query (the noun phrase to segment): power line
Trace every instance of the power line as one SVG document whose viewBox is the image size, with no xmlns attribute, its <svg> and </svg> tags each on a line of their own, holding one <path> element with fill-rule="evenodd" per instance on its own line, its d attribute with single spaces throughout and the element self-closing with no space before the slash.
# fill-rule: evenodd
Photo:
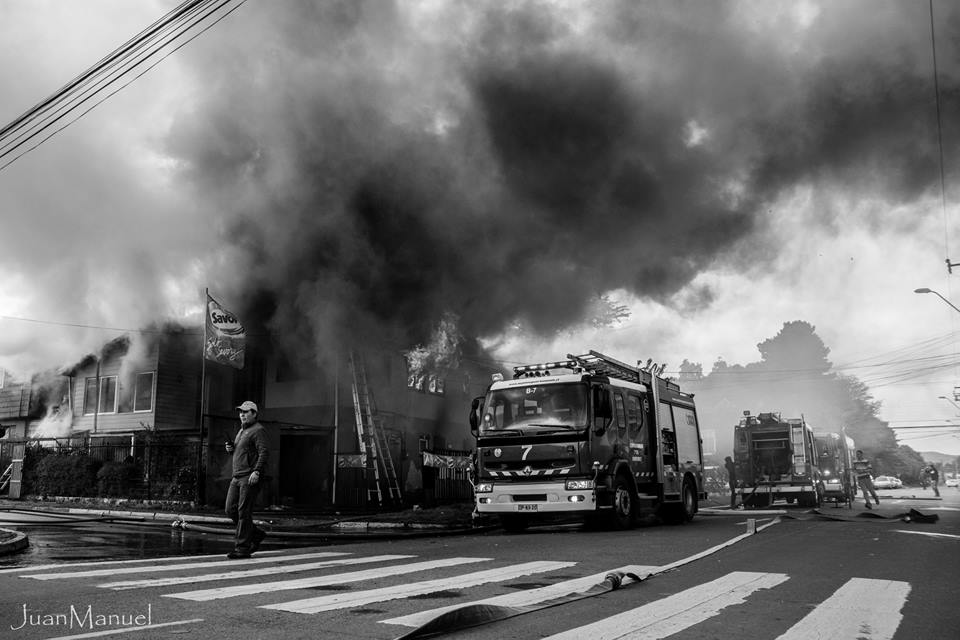
<svg viewBox="0 0 960 640">
<path fill-rule="evenodd" d="M 941 200 L 944 229 L 944 242 L 948 271 L 953 267 L 950 263 L 947 224 L 944 167 L 944 157 L 942 135 L 942 121 L 935 38 L 935 24 L 933 12 L 933 0 L 929 0 L 930 31 L 932 54 L 932 65 L 936 112 L 937 136 L 939 155 L 939 168 L 941 192 Z"/>
<path fill-rule="evenodd" d="M 908 425 L 900 426 L 890 425 L 890 428 L 897 431 L 902 430 L 920 429 L 925 430 L 951 430 L 960 429 L 960 425 L 916 425 L 912 426 Z"/>
<path fill-rule="evenodd" d="M 58 128 L 52 129 L 59 122 L 122 79 L 189 31 L 197 27 L 234 0 L 188 0 L 46 99 L 33 107 L 0 130 L 0 159 L 10 158 L 0 166 L 1 171 L 69 126 L 153 68 L 168 57 L 209 29 L 248 1 L 238 0 L 238 4 L 204 26 L 191 36 L 112 91 L 108 93 Z"/>
<path fill-rule="evenodd" d="M 163 329 L 138 329 L 92 325 L 77 323 L 71 323 L 19 317 L 0 315 L 0 319 L 47 325 L 100 330 L 122 332 L 155 333 L 163 333 Z M 187 329 L 184 333 L 193 333 Z M 195 333 L 202 333 L 202 330 Z"/>
</svg>

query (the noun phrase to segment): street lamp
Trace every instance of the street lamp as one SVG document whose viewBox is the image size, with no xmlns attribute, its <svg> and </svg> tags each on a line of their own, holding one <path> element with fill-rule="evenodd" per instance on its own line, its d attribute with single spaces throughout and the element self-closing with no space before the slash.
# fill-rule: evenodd
<svg viewBox="0 0 960 640">
<path fill-rule="evenodd" d="M 952 405 L 959 411 L 960 411 L 960 405 L 959 405 L 955 402 L 949 398 L 945 396 L 939 396 L 938 399 L 943 399 L 947 401 Z"/>
<path fill-rule="evenodd" d="M 960 308 L 956 306 L 946 298 L 936 291 L 932 290 L 928 288 L 917 288 L 913 292 L 920 294 L 932 293 L 939 297 L 946 303 L 951 307 L 958 312 L 960 312 Z"/>
</svg>

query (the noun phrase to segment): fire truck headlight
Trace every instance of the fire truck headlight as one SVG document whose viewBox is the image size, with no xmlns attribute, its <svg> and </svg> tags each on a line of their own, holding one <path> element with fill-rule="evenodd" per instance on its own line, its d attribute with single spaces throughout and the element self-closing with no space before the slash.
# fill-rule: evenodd
<svg viewBox="0 0 960 640">
<path fill-rule="evenodd" d="M 827 469 L 823 472 L 825 476 L 829 476 L 831 475 L 831 471 L 828 469 Z"/>
<path fill-rule="evenodd" d="M 593 488 L 593 480 L 589 479 L 568 479 L 565 484 L 565 489 L 569 491 L 592 490 Z"/>
<path fill-rule="evenodd" d="M 493 483 L 486 482 L 482 482 L 476 484 L 474 488 L 475 493 L 489 493 L 493 491 Z"/>
<path fill-rule="evenodd" d="M 838 484 L 840 483 L 839 479 L 835 478 L 831 478 L 826 481 L 828 485 L 829 484 Z"/>
</svg>

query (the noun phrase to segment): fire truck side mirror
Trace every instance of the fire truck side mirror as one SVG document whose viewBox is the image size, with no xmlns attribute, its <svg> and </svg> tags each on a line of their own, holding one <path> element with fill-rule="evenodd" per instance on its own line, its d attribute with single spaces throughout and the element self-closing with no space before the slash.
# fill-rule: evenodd
<svg viewBox="0 0 960 640">
<path fill-rule="evenodd" d="M 479 417 L 482 407 L 483 401 L 483 397 L 477 397 L 473 399 L 469 416 L 469 422 L 471 429 L 471 431 L 474 435 L 478 435 L 479 423 Z"/>
</svg>

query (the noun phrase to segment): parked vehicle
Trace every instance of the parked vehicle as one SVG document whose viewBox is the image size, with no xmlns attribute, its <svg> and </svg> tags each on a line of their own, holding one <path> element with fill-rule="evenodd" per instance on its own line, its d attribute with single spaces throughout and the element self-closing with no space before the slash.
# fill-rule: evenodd
<svg viewBox="0 0 960 640">
<path fill-rule="evenodd" d="M 902 488 L 903 484 L 901 480 L 892 476 L 881 475 L 874 478 L 873 482 L 875 489 L 897 489 Z"/>
<path fill-rule="evenodd" d="M 945 481 L 945 486 L 950 487 L 956 487 L 960 486 L 960 481 L 955 475 L 947 474 Z"/>
</svg>

